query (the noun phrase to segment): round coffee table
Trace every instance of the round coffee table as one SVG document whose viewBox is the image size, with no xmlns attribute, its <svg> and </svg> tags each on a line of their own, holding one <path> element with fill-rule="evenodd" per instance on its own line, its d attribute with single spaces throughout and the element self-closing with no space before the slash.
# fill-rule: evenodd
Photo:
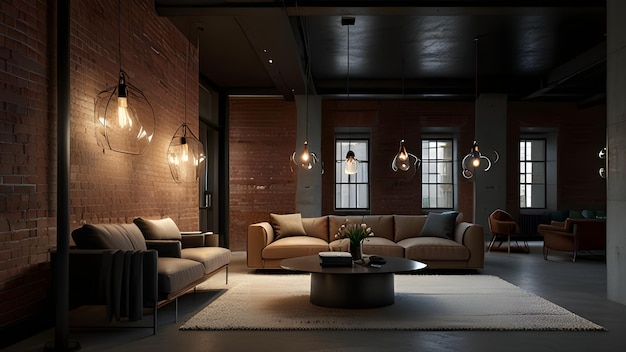
<svg viewBox="0 0 626 352">
<path fill-rule="evenodd" d="M 338 308 L 372 308 L 385 306 L 393 304 L 395 299 L 394 282 L 394 273 L 418 271 L 425 268 L 426 264 L 416 261 L 403 258 L 391 257 L 385 257 L 386 263 L 379 267 L 374 267 L 367 265 L 356 264 L 346 267 L 321 267 L 319 255 L 312 255 L 281 260 L 281 268 L 292 271 L 307 272 L 311 274 L 310 297 L 310 302 L 319 306 Z"/>
</svg>

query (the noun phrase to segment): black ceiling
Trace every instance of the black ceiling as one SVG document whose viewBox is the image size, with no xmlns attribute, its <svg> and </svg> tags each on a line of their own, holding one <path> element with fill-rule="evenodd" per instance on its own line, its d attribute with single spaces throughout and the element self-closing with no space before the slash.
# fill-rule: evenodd
<svg viewBox="0 0 626 352">
<path fill-rule="evenodd" d="M 207 82 L 229 94 L 278 94 L 293 100 L 293 94 L 304 94 L 309 66 L 309 91 L 328 98 L 345 97 L 356 98 L 473 99 L 478 85 L 478 92 L 508 94 L 510 100 L 568 100 L 591 105 L 604 102 L 606 79 L 606 1 L 505 1 L 406 1 L 246 0 L 155 0 L 157 14 L 168 17 L 194 44 L 200 38 L 200 73 Z M 354 17 L 354 25 L 342 25 L 342 19 Z"/>
</svg>

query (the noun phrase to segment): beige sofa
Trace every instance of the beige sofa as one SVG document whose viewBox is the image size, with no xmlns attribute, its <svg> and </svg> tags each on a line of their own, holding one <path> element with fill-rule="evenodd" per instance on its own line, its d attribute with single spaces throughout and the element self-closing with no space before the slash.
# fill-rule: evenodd
<svg viewBox="0 0 626 352">
<path fill-rule="evenodd" d="M 482 226 L 462 221 L 462 216 L 456 213 L 448 214 L 410 215 L 386 215 L 344 216 L 330 215 L 313 218 L 304 218 L 297 214 L 270 214 L 270 220 L 249 225 L 247 236 L 247 267 L 257 269 L 280 268 L 280 261 L 287 258 L 317 254 L 324 251 L 334 250 L 342 246 L 335 237 L 340 226 L 347 220 L 354 223 L 365 223 L 372 228 L 375 236 L 367 238 L 363 247 L 363 253 L 384 256 L 403 257 L 423 262 L 430 268 L 483 269 L 485 244 Z"/>
</svg>

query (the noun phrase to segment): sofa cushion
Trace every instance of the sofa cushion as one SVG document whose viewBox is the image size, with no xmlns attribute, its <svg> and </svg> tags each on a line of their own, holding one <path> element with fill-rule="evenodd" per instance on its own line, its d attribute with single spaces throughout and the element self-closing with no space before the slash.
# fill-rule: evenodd
<svg viewBox="0 0 626 352">
<path fill-rule="evenodd" d="M 404 239 L 414 237 L 418 237 L 421 232 L 426 220 L 426 215 L 394 215 L 394 224 L 395 228 L 394 241 L 398 242 Z"/>
<path fill-rule="evenodd" d="M 450 239 L 454 238 L 454 231 L 457 217 L 460 213 L 451 211 L 452 212 L 436 213 L 432 213 L 432 212 L 427 215 L 425 223 L 419 236 L 422 237 L 440 237 Z"/>
<path fill-rule="evenodd" d="M 329 239 L 328 216 L 322 216 L 324 217 L 306 218 L 302 218 L 302 224 L 304 229 L 307 236 L 316 237 L 328 241 Z"/>
<path fill-rule="evenodd" d="M 139 217 L 134 219 L 133 221 L 141 231 L 146 240 L 181 240 L 181 233 L 175 222 L 170 218 L 157 219 L 153 220 Z"/>
<path fill-rule="evenodd" d="M 133 250 L 147 250 L 145 239 L 137 226 L 133 224 L 86 224 L 72 232 L 72 237 L 77 247 L 83 249 L 110 249 Z"/>
<path fill-rule="evenodd" d="M 318 254 L 320 252 L 329 250 L 328 242 L 319 238 L 308 236 L 295 236 L 291 237 L 287 237 L 274 241 L 265 247 L 262 251 L 262 257 L 265 259 L 279 259 Z"/>
<path fill-rule="evenodd" d="M 204 267 L 204 273 L 209 274 L 222 267 L 230 263 L 231 255 L 231 251 L 228 249 L 220 247 L 195 247 L 191 248 L 182 249 L 181 256 L 182 258 L 191 260 L 202 263 Z"/>
<path fill-rule="evenodd" d="M 363 253 L 366 255 L 376 255 L 383 256 L 404 257 L 404 248 L 393 241 L 385 238 L 373 236 L 366 239 L 363 244 Z"/>
<path fill-rule="evenodd" d="M 437 237 L 419 237 L 415 238 L 409 238 L 398 242 L 398 245 L 403 247 L 404 249 L 405 258 L 415 260 L 446 260 L 451 261 L 458 260 L 465 261 L 469 259 L 470 255 L 469 249 L 461 244 L 448 239 Z"/>
<path fill-rule="evenodd" d="M 276 214 L 270 213 L 270 223 L 271 223 L 275 233 L 275 239 L 280 239 L 285 237 L 298 236 L 307 236 L 303 226 L 301 215 L 300 213 L 288 214 Z"/>
<path fill-rule="evenodd" d="M 201 279 L 204 277 L 204 266 L 200 263 L 196 261 L 186 259 L 176 258 L 160 257 L 157 262 L 158 278 L 158 288 L 159 292 L 162 296 L 161 299 L 170 298 L 166 296 L 173 293 L 177 293 L 188 286 L 192 283 Z"/>
</svg>

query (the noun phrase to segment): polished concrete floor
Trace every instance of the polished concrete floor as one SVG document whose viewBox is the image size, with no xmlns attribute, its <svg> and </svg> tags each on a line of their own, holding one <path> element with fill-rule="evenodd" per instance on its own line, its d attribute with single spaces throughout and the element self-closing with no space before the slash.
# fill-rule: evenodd
<svg viewBox="0 0 626 352">
<path fill-rule="evenodd" d="M 158 351 L 163 350 L 194 351 L 396 351 L 626 351 L 626 306 L 606 299 L 606 265 L 602 255 L 579 256 L 574 264 L 567 253 L 552 252 L 547 262 L 543 258 L 541 252 L 541 242 L 531 242 L 531 254 L 498 252 L 485 253 L 485 270 L 470 273 L 496 275 L 526 290 L 542 297 L 604 327 L 607 331 L 582 332 L 578 331 L 338 331 L 179 331 L 178 327 L 187 319 L 215 298 L 212 294 L 200 292 L 189 294 L 179 300 L 179 321 L 175 323 L 174 304 L 159 309 L 158 334 L 153 336 L 150 329 L 71 330 L 70 340 L 79 342 L 82 351 Z M 5 351 L 42 351 L 47 343 L 54 341 L 54 330 L 50 329 L 10 347 Z M 235 252 L 230 271 L 247 271 L 244 252 Z"/>
</svg>

